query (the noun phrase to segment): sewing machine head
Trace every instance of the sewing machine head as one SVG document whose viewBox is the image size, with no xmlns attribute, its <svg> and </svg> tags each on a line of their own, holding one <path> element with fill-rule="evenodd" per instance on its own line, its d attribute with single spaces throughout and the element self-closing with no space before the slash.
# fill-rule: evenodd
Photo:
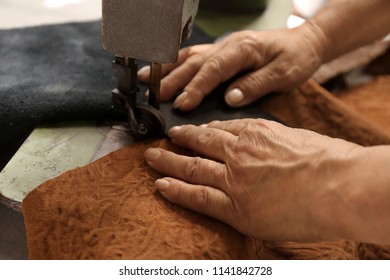
<svg viewBox="0 0 390 280">
<path fill-rule="evenodd" d="M 102 48 L 116 55 L 112 65 L 119 70 L 119 78 L 118 87 L 112 91 L 114 106 L 125 111 L 127 115 L 131 134 L 137 138 L 153 136 L 164 133 L 165 129 L 165 123 L 159 112 L 159 94 L 161 75 L 161 64 L 176 62 L 182 40 L 188 39 L 191 33 L 194 19 L 198 8 L 199 0 L 102 0 Z M 138 90 L 137 83 L 137 67 L 135 59 L 151 62 L 151 76 L 149 88 L 149 99 L 148 104 L 137 104 L 136 95 Z"/>
</svg>

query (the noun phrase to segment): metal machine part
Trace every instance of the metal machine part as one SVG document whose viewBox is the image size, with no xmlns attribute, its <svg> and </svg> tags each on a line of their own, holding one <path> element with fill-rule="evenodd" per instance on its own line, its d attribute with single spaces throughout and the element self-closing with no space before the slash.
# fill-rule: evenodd
<svg viewBox="0 0 390 280">
<path fill-rule="evenodd" d="M 138 90 L 137 83 L 137 65 L 133 58 L 116 56 L 113 62 L 113 67 L 118 70 L 118 86 L 112 92 L 112 102 L 114 107 L 124 112 L 127 116 L 130 134 L 137 139 L 161 135 L 165 130 L 165 122 L 158 110 L 158 97 L 152 95 L 154 94 L 149 94 L 149 104 L 137 103 L 137 94 Z M 150 83 L 155 87 L 157 83 L 159 88 L 159 79 L 158 82 Z"/>
<path fill-rule="evenodd" d="M 116 55 L 112 65 L 119 71 L 118 86 L 112 92 L 114 106 L 127 114 L 130 132 L 135 138 L 143 138 L 160 135 L 165 132 L 165 123 L 159 111 L 159 103 L 161 72 L 161 64 L 176 62 L 181 42 L 189 38 L 193 27 L 193 21 L 197 12 L 199 0 L 102 0 L 102 48 Z M 137 94 L 139 90 L 137 84 L 137 72 L 138 68 L 135 59 L 151 62 L 151 69 L 148 104 L 137 104 Z"/>
</svg>

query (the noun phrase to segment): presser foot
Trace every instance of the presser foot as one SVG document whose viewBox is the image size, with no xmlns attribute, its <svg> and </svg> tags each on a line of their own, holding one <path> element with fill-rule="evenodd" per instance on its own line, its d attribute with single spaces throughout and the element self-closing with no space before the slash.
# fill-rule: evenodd
<svg viewBox="0 0 390 280">
<path fill-rule="evenodd" d="M 160 136 L 165 133 L 165 122 L 161 114 L 158 110 L 159 104 L 159 94 L 161 66 L 159 65 L 152 65 L 152 84 L 150 91 L 148 104 L 141 103 L 137 103 L 137 94 L 139 90 L 137 86 L 137 71 L 138 67 L 133 58 L 115 56 L 113 63 L 113 67 L 118 70 L 118 87 L 112 91 L 112 99 L 113 107 L 119 110 L 123 113 L 127 115 L 129 130 L 132 137 L 136 139 L 142 139 Z"/>
<path fill-rule="evenodd" d="M 155 137 L 162 136 L 165 132 L 166 125 L 163 117 L 157 109 L 150 105 L 141 103 L 133 105 L 130 104 L 127 96 L 121 93 L 117 88 L 112 91 L 113 107 L 117 109 L 127 116 L 128 123 L 129 133 L 134 139 L 138 140 Z"/>
</svg>

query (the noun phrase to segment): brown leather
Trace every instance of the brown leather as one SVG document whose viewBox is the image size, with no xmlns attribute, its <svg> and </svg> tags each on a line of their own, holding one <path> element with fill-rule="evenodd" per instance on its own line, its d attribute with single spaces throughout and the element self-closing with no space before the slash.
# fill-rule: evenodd
<svg viewBox="0 0 390 280">
<path fill-rule="evenodd" d="M 382 76 L 367 84 L 340 92 L 336 96 L 329 92 L 314 81 L 310 81 L 293 91 L 287 94 L 276 94 L 268 98 L 262 105 L 265 109 L 286 124 L 290 126 L 303 128 L 315 131 L 328 136 L 340 138 L 366 146 L 386 144 L 390 144 L 390 124 L 389 120 L 390 108 L 390 76 Z"/>
<path fill-rule="evenodd" d="M 307 244 L 288 242 L 268 242 L 246 237 L 220 222 L 171 204 L 162 198 L 153 187 L 154 180 L 160 176 L 147 167 L 143 155 L 145 148 L 153 146 L 164 147 L 177 152 L 184 152 L 175 147 L 164 138 L 137 143 L 117 151 L 87 166 L 69 171 L 54 179 L 46 182 L 30 193 L 23 202 L 22 206 L 25 219 L 30 259 L 390 259 L 390 246 L 380 246 L 349 241 L 312 243 Z M 343 138 L 366 146 L 371 145 L 390 144 L 390 76 L 384 76 L 367 85 L 340 93 L 336 98 L 312 80 L 289 94 L 282 94 L 269 97 L 263 107 L 290 126 L 310 129 L 329 136 Z"/>
</svg>

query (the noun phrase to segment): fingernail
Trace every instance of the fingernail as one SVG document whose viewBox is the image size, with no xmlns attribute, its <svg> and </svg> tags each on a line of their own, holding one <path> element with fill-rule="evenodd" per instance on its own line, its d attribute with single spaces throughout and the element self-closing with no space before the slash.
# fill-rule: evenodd
<svg viewBox="0 0 390 280">
<path fill-rule="evenodd" d="M 173 105 L 173 108 L 177 109 L 183 104 L 186 99 L 188 94 L 186 93 L 188 92 L 184 92 L 180 94 L 176 99 Z"/>
<path fill-rule="evenodd" d="M 177 136 L 177 134 L 181 128 L 181 126 L 175 126 L 171 128 L 168 132 L 168 136 L 170 137 L 174 137 L 176 134 Z"/>
<path fill-rule="evenodd" d="M 141 75 L 148 71 L 150 71 L 150 66 L 148 65 L 146 66 L 145 66 L 139 69 L 137 73 L 137 75 Z"/>
<path fill-rule="evenodd" d="M 228 92 L 225 96 L 225 100 L 228 105 L 232 105 L 233 106 L 238 104 L 244 99 L 244 95 L 242 91 L 240 89 L 236 88 Z"/>
<path fill-rule="evenodd" d="M 164 179 L 157 179 L 155 182 L 155 186 L 158 190 L 164 192 L 162 191 L 166 191 L 169 188 L 170 184 L 170 182 Z"/>
<path fill-rule="evenodd" d="M 156 160 L 160 157 L 161 153 L 158 149 L 152 148 L 148 148 L 150 149 L 147 149 L 145 153 L 145 157 L 147 161 L 152 161 Z"/>
<path fill-rule="evenodd" d="M 208 124 L 201 124 L 200 127 L 205 128 L 209 127 L 208 126 Z"/>
</svg>

